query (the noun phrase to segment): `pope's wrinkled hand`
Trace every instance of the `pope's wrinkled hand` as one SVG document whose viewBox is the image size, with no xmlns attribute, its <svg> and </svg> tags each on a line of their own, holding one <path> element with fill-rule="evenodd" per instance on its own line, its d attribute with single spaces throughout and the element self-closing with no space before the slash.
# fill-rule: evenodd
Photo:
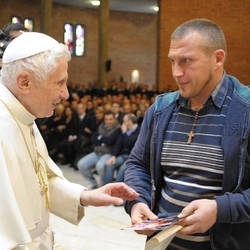
<svg viewBox="0 0 250 250">
<path fill-rule="evenodd" d="M 117 205 L 122 205 L 125 200 L 130 200 L 130 201 L 135 199 L 140 195 L 124 183 L 120 182 L 118 183 L 110 183 L 103 186 L 99 188 L 92 190 L 84 190 L 82 191 L 80 201 L 81 205 L 86 206 L 90 205 L 93 206 L 104 206 L 112 204 Z"/>
</svg>

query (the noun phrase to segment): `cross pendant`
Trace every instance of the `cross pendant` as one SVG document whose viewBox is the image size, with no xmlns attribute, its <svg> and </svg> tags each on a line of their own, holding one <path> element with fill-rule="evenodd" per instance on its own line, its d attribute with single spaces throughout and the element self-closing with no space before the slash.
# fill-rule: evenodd
<svg viewBox="0 0 250 250">
<path fill-rule="evenodd" d="M 191 144 L 192 140 L 192 139 L 194 136 L 194 134 L 192 130 L 188 133 L 188 137 L 187 144 Z"/>
</svg>

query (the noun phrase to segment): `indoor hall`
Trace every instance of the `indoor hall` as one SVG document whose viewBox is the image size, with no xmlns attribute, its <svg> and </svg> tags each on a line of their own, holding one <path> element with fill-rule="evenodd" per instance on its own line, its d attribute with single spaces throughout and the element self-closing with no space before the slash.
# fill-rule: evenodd
<svg viewBox="0 0 250 250">
<path fill-rule="evenodd" d="M 118 0 L 105 0 L 103 7 L 92 7 L 89 0 L 77 1 L 67 1 L 37 0 L 33 1 L 25 0 L 1 0 L 0 29 L 14 18 L 23 23 L 27 18 L 28 26 L 32 21 L 32 30 L 49 34 L 59 41 L 64 43 L 65 24 L 70 24 L 74 34 L 78 24 L 85 29 L 84 55 L 78 56 L 73 52 L 72 58 L 69 67 L 69 85 L 78 86 L 84 89 L 89 88 L 97 88 L 106 89 L 114 82 L 118 84 L 123 88 L 131 85 L 132 79 L 136 86 L 144 84 L 149 88 L 161 92 L 174 90 L 177 88 L 171 73 L 171 65 L 167 54 L 169 46 L 169 38 L 171 33 L 177 25 L 189 19 L 202 17 L 217 21 L 223 28 L 228 41 L 228 55 L 226 63 L 226 70 L 240 79 L 244 83 L 248 84 L 249 80 L 248 74 L 249 68 L 245 55 L 249 53 L 249 38 L 248 34 L 249 26 L 249 0 L 241 0 L 236 3 L 232 0 L 224 0 L 219 2 L 215 0 L 209 2 L 197 0 L 187 1 L 178 4 L 173 0 L 161 1 L 151 0 L 128 1 Z M 141 9 L 136 12 L 136 1 Z M 153 8 L 158 5 L 159 11 L 155 12 Z M 132 78 L 132 71 L 139 72 L 139 79 L 137 72 Z M 235 63 L 235 58 L 241 58 L 240 62 Z M 106 6 L 110 4 L 110 9 Z"/>
<path fill-rule="evenodd" d="M 137 86 L 143 86 L 158 93 L 171 91 L 177 88 L 171 72 L 171 65 L 168 57 L 169 37 L 174 28 L 183 22 L 192 18 L 205 17 L 216 21 L 223 27 L 228 41 L 228 55 L 225 67 L 228 73 L 237 77 L 244 83 L 249 85 L 249 64 L 246 56 L 250 51 L 250 39 L 248 34 L 250 29 L 250 6 L 249 1 L 245 0 L 238 1 L 228 0 L 218 2 L 217 0 L 207 1 L 194 0 L 190 1 L 181 1 L 181 4 L 177 4 L 176 0 L 148 1 L 137 1 L 153 4 L 158 3 L 159 12 L 147 11 L 135 11 L 135 7 L 128 9 L 112 9 L 113 1 L 103 1 L 105 5 L 98 7 L 81 6 L 77 4 L 73 5 L 64 2 L 44 0 L 38 1 L 18 0 L 1 0 L 0 28 L 13 19 L 22 22 L 27 21 L 34 31 L 39 31 L 49 34 L 61 42 L 65 42 L 64 37 L 65 27 L 68 23 L 74 32 L 79 28 L 83 28 L 85 36 L 79 51 L 74 47 L 72 51 L 72 57 L 69 67 L 69 87 L 77 87 L 83 92 L 95 92 L 106 90 L 113 86 L 118 86 L 122 89 Z M 145 238 L 134 233 L 120 230 L 120 228 L 130 223 L 130 219 L 122 207 L 109 206 L 102 208 L 87 207 L 85 216 L 78 226 L 74 226 L 52 215 L 51 222 L 55 232 L 56 241 L 74 250 L 89 249 L 118 249 L 144 249 Z M 73 181 L 85 185 L 85 180 L 78 172 L 66 165 L 60 165 L 66 177 Z M 75 33 L 73 35 L 73 45 L 76 46 Z M 124 0 L 119 2 L 129 2 Z"/>
</svg>

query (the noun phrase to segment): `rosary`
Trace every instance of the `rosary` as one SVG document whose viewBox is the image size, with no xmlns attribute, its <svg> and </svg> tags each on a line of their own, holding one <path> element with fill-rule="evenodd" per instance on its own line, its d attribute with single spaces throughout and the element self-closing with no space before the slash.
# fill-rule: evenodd
<svg viewBox="0 0 250 250">
<path fill-rule="evenodd" d="M 191 144 L 192 140 L 195 135 L 194 133 L 194 129 L 195 129 L 199 114 L 198 111 L 196 111 L 194 120 L 191 131 L 187 134 L 188 136 L 187 144 Z"/>
</svg>

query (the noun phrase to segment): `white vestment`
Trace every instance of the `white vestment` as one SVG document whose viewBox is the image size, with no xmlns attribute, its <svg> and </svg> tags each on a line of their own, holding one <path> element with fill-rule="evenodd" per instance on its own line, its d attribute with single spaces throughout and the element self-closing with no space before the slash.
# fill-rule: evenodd
<svg viewBox="0 0 250 250">
<path fill-rule="evenodd" d="M 50 249 L 49 245 L 52 240 L 49 230 L 49 212 L 51 212 L 60 217 L 72 223 L 77 224 L 84 215 L 84 210 L 80 203 L 80 194 L 84 188 L 82 185 L 72 183 L 65 179 L 61 171 L 51 159 L 48 154 L 44 141 L 34 121 L 35 117 L 29 113 L 5 86 L 0 83 L 0 185 L 0 246 L 1 250 L 19 249 Z M 47 169 L 47 173 L 49 186 L 49 199 L 50 211 L 46 207 L 45 196 L 41 194 L 41 189 L 34 166 L 36 151 L 40 154 L 40 159 Z M 48 244 L 47 248 L 37 247 L 40 240 L 44 245 Z"/>
</svg>

